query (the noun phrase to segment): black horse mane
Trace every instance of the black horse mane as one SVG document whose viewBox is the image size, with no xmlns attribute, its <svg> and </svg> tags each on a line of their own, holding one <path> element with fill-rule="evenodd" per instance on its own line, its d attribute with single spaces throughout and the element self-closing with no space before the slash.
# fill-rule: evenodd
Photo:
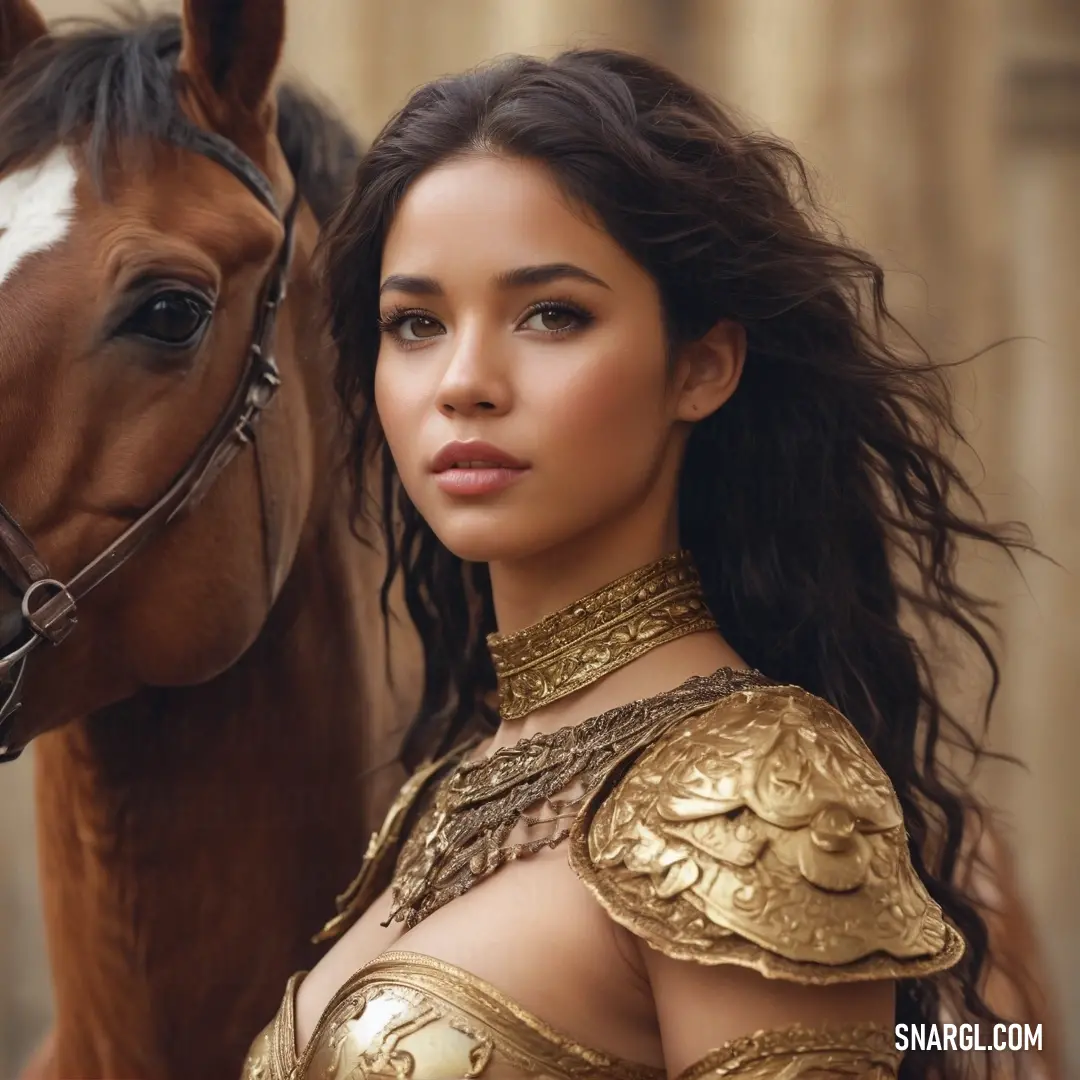
<svg viewBox="0 0 1080 1080">
<path fill-rule="evenodd" d="M 100 177 L 110 149 L 123 140 L 162 140 L 176 116 L 175 73 L 181 42 L 181 22 L 176 15 L 150 16 L 137 9 L 118 13 L 113 21 L 66 20 L 55 27 L 66 32 L 49 34 L 22 52 L 7 69 L 0 67 L 0 174 L 42 155 L 56 145 L 78 143 L 84 148 L 94 175 Z M 325 222 L 337 207 L 352 180 L 361 155 L 360 144 L 332 108 L 295 83 L 284 83 L 278 90 L 278 138 L 300 190 L 321 224 Z"/>
</svg>

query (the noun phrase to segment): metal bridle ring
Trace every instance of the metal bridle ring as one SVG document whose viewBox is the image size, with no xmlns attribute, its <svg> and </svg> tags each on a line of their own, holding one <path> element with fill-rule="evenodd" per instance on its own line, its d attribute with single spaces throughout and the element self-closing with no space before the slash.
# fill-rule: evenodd
<svg viewBox="0 0 1080 1080">
<path fill-rule="evenodd" d="M 53 596 L 66 592 L 66 586 L 57 580 L 49 578 L 42 578 L 32 583 L 22 596 L 21 608 L 24 619 L 30 622 L 32 618 L 32 612 L 30 608 L 30 599 L 39 588 L 50 587 L 55 589 Z M 52 595 L 46 599 L 53 599 Z"/>
<path fill-rule="evenodd" d="M 33 583 L 23 596 L 22 609 L 24 617 L 35 634 L 55 645 L 59 644 L 71 633 L 77 622 L 75 599 L 65 585 L 58 581 L 46 578 Z M 30 601 L 37 589 L 51 588 L 55 591 L 39 605 L 32 609 Z"/>
</svg>

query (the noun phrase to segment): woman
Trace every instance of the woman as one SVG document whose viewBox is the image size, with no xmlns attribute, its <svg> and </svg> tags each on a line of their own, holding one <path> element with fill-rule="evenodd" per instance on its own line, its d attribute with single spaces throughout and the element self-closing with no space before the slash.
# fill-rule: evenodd
<svg viewBox="0 0 1080 1080">
<path fill-rule="evenodd" d="M 969 796 L 949 785 L 936 757 L 942 738 L 963 735 L 936 695 L 924 652 L 900 624 L 900 612 L 946 620 L 974 641 L 997 671 L 980 629 L 980 606 L 957 585 L 953 562 L 961 536 L 1007 548 L 1013 540 L 951 508 L 951 495 L 970 493 L 935 441 L 953 429 L 943 380 L 927 363 L 908 363 L 890 344 L 880 268 L 814 225 L 798 157 L 775 140 L 743 134 L 718 106 L 668 72 L 625 53 L 575 50 L 549 62 L 521 57 L 421 88 L 372 146 L 326 248 L 343 397 L 358 417 L 354 464 L 362 500 L 372 454 L 381 464 L 380 512 L 390 553 L 386 587 L 399 573 L 428 658 L 424 702 L 403 749 L 413 774 L 324 936 L 347 932 L 311 973 L 290 982 L 281 1011 L 251 1050 L 248 1078 L 825 1077 L 947 1074 L 942 1054 L 896 1052 L 891 1025 L 932 1020 L 944 995 L 988 1016 L 977 989 L 987 932 L 971 901 L 951 884 Z"/>
</svg>

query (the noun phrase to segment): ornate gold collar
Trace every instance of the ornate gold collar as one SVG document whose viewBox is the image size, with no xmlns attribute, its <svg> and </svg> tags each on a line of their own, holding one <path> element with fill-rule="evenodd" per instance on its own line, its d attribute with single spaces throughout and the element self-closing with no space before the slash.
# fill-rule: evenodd
<svg viewBox="0 0 1080 1080">
<path fill-rule="evenodd" d="M 562 844 L 570 834 L 569 826 L 582 804 L 622 762 L 653 743 L 676 722 L 712 707 L 730 694 L 770 684 L 757 670 L 721 668 L 710 676 L 692 677 L 673 689 L 626 704 L 549 733 L 538 733 L 477 760 L 463 760 L 440 782 L 398 854 L 392 885 L 392 908 L 384 927 L 400 920 L 409 929 L 507 863 Z M 528 839 L 512 843 L 511 834 L 520 821 Z"/>
<path fill-rule="evenodd" d="M 717 628 L 703 596 L 700 580 L 689 551 L 681 551 L 628 574 L 533 625 L 507 635 L 489 634 L 487 642 L 498 679 L 499 710 L 502 721 L 517 720 L 606 676 L 651 649 L 689 634 Z"/>
</svg>

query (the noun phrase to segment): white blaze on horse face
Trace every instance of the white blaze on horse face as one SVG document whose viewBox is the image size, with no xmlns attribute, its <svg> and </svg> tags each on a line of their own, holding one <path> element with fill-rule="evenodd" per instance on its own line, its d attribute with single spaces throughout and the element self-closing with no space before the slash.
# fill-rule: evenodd
<svg viewBox="0 0 1080 1080">
<path fill-rule="evenodd" d="M 60 243 L 68 233 L 75 208 L 75 190 L 78 174 L 67 148 L 58 148 L 37 164 L 18 171 L 0 179 L 0 288 L 25 258 Z"/>
</svg>

